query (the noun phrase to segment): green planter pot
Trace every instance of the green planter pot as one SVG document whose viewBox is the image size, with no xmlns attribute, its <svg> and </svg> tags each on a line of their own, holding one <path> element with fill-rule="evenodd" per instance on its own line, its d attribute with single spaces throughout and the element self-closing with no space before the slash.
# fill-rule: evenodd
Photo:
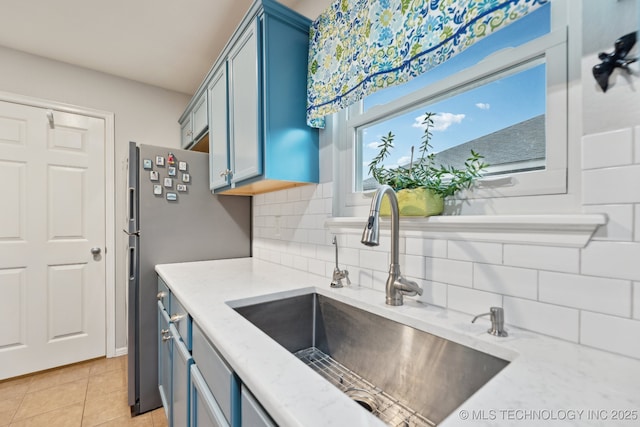
<svg viewBox="0 0 640 427">
<path fill-rule="evenodd" d="M 400 216 L 429 216 L 440 215 L 444 209 L 444 202 L 442 197 L 431 190 L 424 188 L 419 188 L 415 189 L 404 189 L 397 191 L 397 194 Z M 380 215 L 385 216 L 391 216 L 390 204 L 386 196 L 382 201 L 380 208 Z"/>
</svg>

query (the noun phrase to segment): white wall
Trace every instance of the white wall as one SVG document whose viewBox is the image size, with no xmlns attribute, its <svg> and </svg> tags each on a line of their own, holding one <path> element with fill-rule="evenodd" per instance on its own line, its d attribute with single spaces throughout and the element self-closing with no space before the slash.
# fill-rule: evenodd
<svg viewBox="0 0 640 427">
<path fill-rule="evenodd" d="M 598 51 L 611 51 L 615 39 L 633 30 L 636 23 L 624 16 L 636 16 L 634 0 L 588 0 L 583 3 L 584 27 L 590 35 L 582 40 L 584 49 L 581 74 L 569 83 L 582 88 L 582 110 L 575 121 L 581 128 L 571 130 L 582 136 L 580 143 L 581 205 L 582 212 L 601 212 L 609 215 L 609 223 L 600 229 L 586 248 L 533 246 L 409 237 L 401 239 L 401 263 L 404 273 L 424 286 L 423 302 L 471 314 L 485 313 L 490 305 L 504 306 L 506 323 L 565 340 L 640 359 L 640 251 L 640 72 L 630 79 L 617 72 L 612 79 L 612 86 L 605 94 L 599 90 L 591 74 L 591 67 L 596 64 Z M 323 184 L 292 189 L 254 197 L 254 257 L 325 276 L 328 287 L 334 266 L 334 251 L 330 235 L 323 223 L 332 213 L 332 183 L 322 180 Z M 341 267 L 349 270 L 354 286 L 369 287 L 383 291 L 389 263 L 389 242 L 384 240 L 378 248 L 368 248 L 360 244 L 360 229 L 338 236 Z M 549 205 L 548 212 L 555 212 L 554 206 Z"/>
<path fill-rule="evenodd" d="M 180 131 L 177 120 L 191 97 L 187 95 L 162 89 L 13 50 L 0 46 L 0 91 L 110 112 L 115 114 L 115 132 L 116 248 L 108 248 L 110 252 L 115 249 L 116 265 L 116 349 L 124 349 L 126 345 L 125 301 L 126 293 L 125 251 L 126 243 L 122 229 L 125 219 L 126 202 L 125 197 L 126 176 L 124 167 L 128 152 L 128 142 L 132 141 L 175 148 L 179 147 Z"/>
</svg>

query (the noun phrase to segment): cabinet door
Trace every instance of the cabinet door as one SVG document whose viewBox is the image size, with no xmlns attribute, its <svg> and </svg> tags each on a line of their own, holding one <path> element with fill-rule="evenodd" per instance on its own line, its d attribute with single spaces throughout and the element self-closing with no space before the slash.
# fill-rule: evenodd
<svg viewBox="0 0 640 427">
<path fill-rule="evenodd" d="M 202 132 L 206 129 L 207 125 L 207 94 L 205 91 L 200 97 L 194 107 L 192 115 L 192 126 L 193 138 L 199 137 Z"/>
<path fill-rule="evenodd" d="M 247 28 L 230 53 L 228 61 L 229 67 L 230 95 L 230 139 L 232 183 L 244 180 L 262 174 L 262 156 L 259 120 L 260 113 L 258 39 L 258 19 Z"/>
<path fill-rule="evenodd" d="M 190 375 L 189 371 L 193 360 L 174 325 L 170 325 L 171 334 L 174 338 L 171 340 L 172 344 L 172 371 L 173 375 L 172 382 L 173 389 L 172 390 L 171 407 L 172 409 L 173 427 L 189 427 L 190 422 L 189 418 L 190 396 Z"/>
<path fill-rule="evenodd" d="M 161 301 L 158 301 L 158 367 L 159 371 L 158 374 L 159 390 L 163 406 L 170 426 L 172 423 L 172 413 L 170 404 L 172 399 L 171 393 L 172 389 L 172 337 L 169 325 L 169 317 Z"/>
<path fill-rule="evenodd" d="M 241 411 L 242 427 L 276 427 L 276 425 L 260 404 L 257 401 L 253 395 L 243 386 L 241 393 Z"/>
<path fill-rule="evenodd" d="M 229 422 L 234 423 L 234 399 L 239 401 L 239 390 L 232 370 L 211 344 L 197 325 L 193 326 L 193 349 L 192 353 L 195 361 L 212 395 L 225 417 Z"/>
<path fill-rule="evenodd" d="M 210 189 L 214 190 L 228 185 L 228 176 L 226 172 L 229 168 L 227 105 L 227 81 L 226 64 L 224 64 L 217 73 L 215 73 L 208 88 L 209 108 L 209 144 L 210 178 Z"/>
<path fill-rule="evenodd" d="M 181 126 L 181 147 L 184 148 L 188 146 L 191 142 L 193 138 L 192 124 L 191 117 L 188 117 Z"/>
<path fill-rule="evenodd" d="M 195 364 L 191 366 L 191 427 L 229 427 L 229 424 L 213 396 L 207 386 L 205 381 Z"/>
</svg>

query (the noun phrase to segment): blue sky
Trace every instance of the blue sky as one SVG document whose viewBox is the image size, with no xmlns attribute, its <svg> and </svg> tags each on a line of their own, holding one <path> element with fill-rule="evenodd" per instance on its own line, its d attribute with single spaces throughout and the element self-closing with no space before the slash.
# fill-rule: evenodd
<svg viewBox="0 0 640 427">
<path fill-rule="evenodd" d="M 527 70 L 474 89 L 440 102 L 423 107 L 382 123 L 367 128 L 364 133 L 363 174 L 367 176 L 369 160 L 377 154 L 380 137 L 391 131 L 395 134 L 394 149 L 385 164 L 394 165 L 408 163 L 411 145 L 418 149 L 422 139 L 423 129 L 420 125 L 424 112 L 435 112 L 431 143 L 435 153 L 509 126 L 545 112 L 545 69 L 543 64 Z M 383 104 L 399 96 L 410 92 L 474 64 L 491 53 L 505 48 L 514 47 L 549 31 L 549 4 L 524 18 L 477 43 L 452 59 L 403 85 L 385 89 L 365 98 L 365 109 L 377 104 Z"/>
</svg>

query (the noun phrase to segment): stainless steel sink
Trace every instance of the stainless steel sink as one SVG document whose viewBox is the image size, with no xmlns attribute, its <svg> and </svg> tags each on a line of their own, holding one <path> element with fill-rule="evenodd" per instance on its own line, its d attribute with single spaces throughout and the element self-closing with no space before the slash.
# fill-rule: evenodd
<svg viewBox="0 0 640 427">
<path fill-rule="evenodd" d="M 289 351 L 295 354 L 309 366 L 389 425 L 408 426 L 436 425 L 507 365 L 507 361 L 318 294 L 313 293 L 238 307 L 236 311 Z"/>
</svg>

